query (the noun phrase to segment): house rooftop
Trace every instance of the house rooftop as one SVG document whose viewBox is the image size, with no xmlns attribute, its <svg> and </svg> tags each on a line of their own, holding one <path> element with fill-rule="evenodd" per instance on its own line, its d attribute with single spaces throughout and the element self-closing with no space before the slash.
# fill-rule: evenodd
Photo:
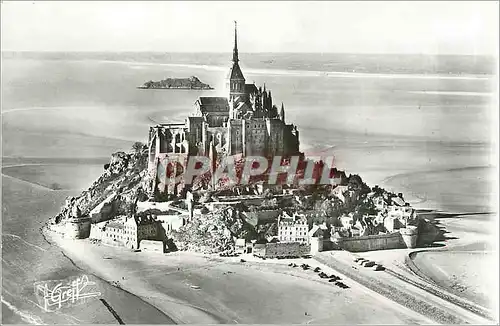
<svg viewBox="0 0 500 326">
<path fill-rule="evenodd" d="M 109 222 L 106 226 L 106 227 L 118 229 L 123 229 L 124 227 L 124 226 L 123 222 L 119 221 L 109 221 Z"/>
<path fill-rule="evenodd" d="M 405 202 L 402 198 L 398 197 L 393 197 L 392 199 L 392 203 L 399 206 L 405 206 Z"/>
</svg>

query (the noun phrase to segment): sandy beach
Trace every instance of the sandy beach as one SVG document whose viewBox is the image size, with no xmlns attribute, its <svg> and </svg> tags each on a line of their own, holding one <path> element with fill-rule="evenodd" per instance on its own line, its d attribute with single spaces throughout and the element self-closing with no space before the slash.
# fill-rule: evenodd
<svg viewBox="0 0 500 326">
<path fill-rule="evenodd" d="M 1 184 L 10 190 L 3 192 L 2 275 L 2 323 L 39 324 L 91 324 L 100 323 L 113 324 L 118 323 L 108 309 L 98 300 L 82 305 L 70 306 L 55 312 L 45 312 L 34 294 L 34 283 L 47 280 L 64 280 L 70 277 L 88 275 L 91 281 L 96 282 L 106 301 L 124 319 L 131 323 L 141 323 L 145 319 L 136 312 L 140 311 L 147 316 L 148 322 L 152 324 L 171 324 L 172 320 L 159 310 L 132 294 L 112 286 L 107 282 L 76 266 L 62 253 L 60 248 L 47 242 L 42 235 L 40 229 L 59 208 L 66 195 L 75 195 L 74 191 L 55 191 L 39 185 L 3 175 Z"/>
<path fill-rule="evenodd" d="M 498 285 L 498 280 L 496 276 L 498 272 L 497 237 L 489 231 L 496 227 L 496 214 L 480 214 L 478 215 L 464 215 L 453 217 L 429 218 L 438 222 L 437 226 L 444 231 L 444 238 L 434 243 L 432 247 L 426 248 L 376 251 L 359 253 L 355 255 L 378 262 L 403 276 L 417 282 L 425 287 L 429 285 L 439 291 L 456 298 L 467 305 L 472 305 L 498 321 L 498 294 L 490 290 Z"/>
<path fill-rule="evenodd" d="M 104 279 L 111 282 L 118 281 L 121 288 L 136 294 L 144 300 L 154 305 L 178 323 L 286 323 L 339 324 L 352 323 L 361 324 L 386 323 L 390 324 L 405 323 L 428 324 L 432 321 L 377 294 L 344 277 L 344 283 L 348 284 L 349 289 L 341 289 L 321 279 L 314 272 L 293 269 L 287 265 L 290 261 L 282 260 L 264 262 L 249 258 L 247 262 L 242 263 L 237 259 L 223 258 L 184 252 L 167 254 L 151 253 L 134 253 L 121 248 L 94 245 L 86 240 L 74 240 L 62 239 L 52 233 L 51 239 L 79 266 L 91 270 Z M 311 260 L 306 260 L 310 265 L 320 267 L 327 273 L 338 273 L 325 266 Z M 372 304 L 375 299 L 379 303 L 376 307 Z M 199 286 L 199 289 L 192 289 L 192 285 Z M 298 265 L 302 262 L 295 260 Z"/>
</svg>

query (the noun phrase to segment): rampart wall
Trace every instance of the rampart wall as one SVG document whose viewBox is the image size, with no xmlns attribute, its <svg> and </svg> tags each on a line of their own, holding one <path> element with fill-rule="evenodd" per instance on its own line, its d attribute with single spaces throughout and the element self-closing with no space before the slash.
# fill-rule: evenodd
<svg viewBox="0 0 500 326">
<path fill-rule="evenodd" d="M 253 251 L 255 256 L 266 258 L 291 257 L 300 257 L 304 256 L 309 255 L 311 250 L 311 246 L 307 244 L 303 244 L 298 242 L 289 242 L 285 243 L 268 243 L 264 245 L 255 245 Z"/>
<path fill-rule="evenodd" d="M 398 232 L 388 234 L 364 236 L 347 238 L 343 238 L 339 243 L 340 248 L 348 251 L 355 252 L 371 251 L 376 250 L 392 249 L 407 248 L 400 233 Z"/>
</svg>

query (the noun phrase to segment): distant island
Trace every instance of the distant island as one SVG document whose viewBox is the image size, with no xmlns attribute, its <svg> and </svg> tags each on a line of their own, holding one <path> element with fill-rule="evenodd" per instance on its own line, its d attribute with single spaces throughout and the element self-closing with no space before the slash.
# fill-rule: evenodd
<svg viewBox="0 0 500 326">
<path fill-rule="evenodd" d="M 195 76 L 192 76 L 188 78 L 168 78 L 163 80 L 157 81 L 150 81 L 146 82 L 142 85 L 136 88 L 143 89 L 185 89 L 208 90 L 214 89 L 209 85 L 202 82 Z"/>
</svg>

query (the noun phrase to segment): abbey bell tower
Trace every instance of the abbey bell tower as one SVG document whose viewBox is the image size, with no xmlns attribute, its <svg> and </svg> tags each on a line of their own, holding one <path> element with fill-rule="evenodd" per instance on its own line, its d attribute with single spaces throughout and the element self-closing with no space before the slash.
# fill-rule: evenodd
<svg viewBox="0 0 500 326">
<path fill-rule="evenodd" d="M 237 103 L 246 101 L 245 83 L 245 79 L 241 70 L 239 66 L 238 50 L 237 43 L 237 24 L 235 20 L 235 36 L 233 53 L 232 64 L 227 79 L 227 83 L 226 85 L 229 91 L 229 101 L 234 102 L 235 106 Z"/>
</svg>

